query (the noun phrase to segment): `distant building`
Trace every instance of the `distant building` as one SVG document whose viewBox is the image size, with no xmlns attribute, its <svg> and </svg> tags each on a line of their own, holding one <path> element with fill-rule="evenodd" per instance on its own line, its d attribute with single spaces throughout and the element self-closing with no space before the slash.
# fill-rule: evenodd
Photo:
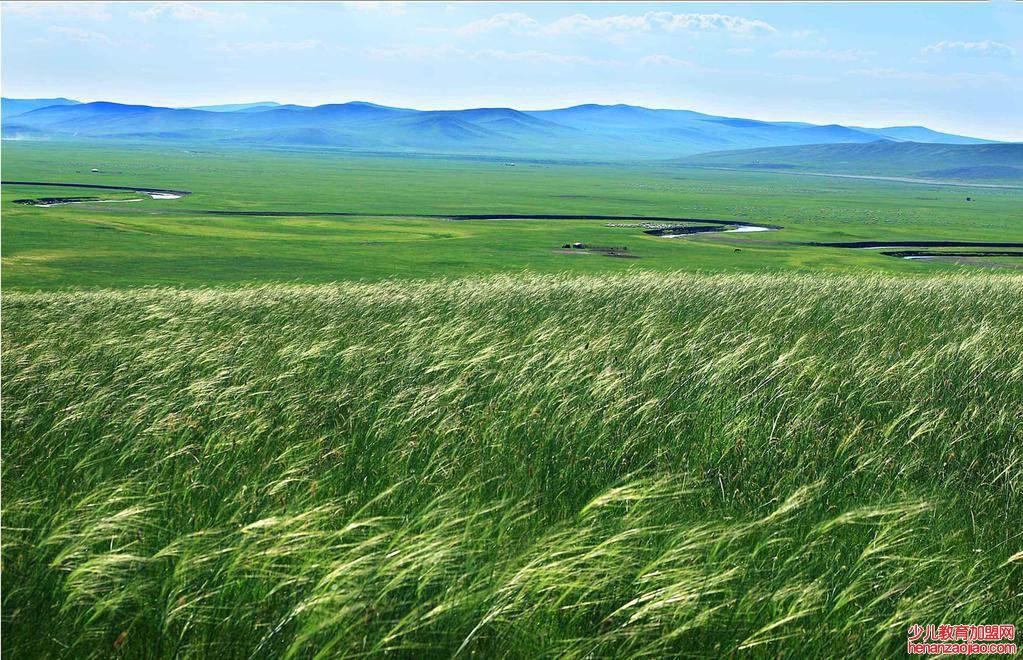
<svg viewBox="0 0 1023 660">
<path fill-rule="evenodd" d="M 98 173 L 100 170 L 97 168 L 93 168 L 92 167 L 91 172 L 95 173 Z"/>
</svg>

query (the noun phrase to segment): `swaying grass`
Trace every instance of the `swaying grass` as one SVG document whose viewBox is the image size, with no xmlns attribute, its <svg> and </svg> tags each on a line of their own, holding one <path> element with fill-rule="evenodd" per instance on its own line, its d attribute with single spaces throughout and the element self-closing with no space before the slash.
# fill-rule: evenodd
<svg viewBox="0 0 1023 660">
<path fill-rule="evenodd" d="M 3 345 L 3 637 L 5 657 L 154 657 L 509 656 L 887 656 L 902 650 L 910 623 L 1018 623 L 1023 601 L 1023 279 L 1010 275 L 954 276 L 922 280 L 885 277 L 644 275 L 492 278 L 431 282 L 5 295 Z"/>
</svg>

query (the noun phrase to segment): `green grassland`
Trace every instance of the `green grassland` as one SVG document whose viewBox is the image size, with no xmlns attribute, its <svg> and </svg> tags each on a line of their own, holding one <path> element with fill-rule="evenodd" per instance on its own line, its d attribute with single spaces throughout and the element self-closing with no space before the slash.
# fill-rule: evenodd
<svg viewBox="0 0 1023 660">
<path fill-rule="evenodd" d="M 26 186 L 2 188 L 3 657 L 231 658 L 372 656 L 425 657 L 889 657 L 902 652 L 911 623 L 1023 623 L 1023 282 L 1016 257 L 901 260 L 874 251 L 816 247 L 807 242 L 949 240 L 1023 242 L 1023 190 L 694 169 L 672 164 L 519 162 L 307 152 L 7 141 L 3 151 L 3 179 L 189 189 L 182 199 L 154 200 L 134 192 Z M 457 220 L 425 214 L 545 214 L 702 217 L 784 226 L 781 231 L 660 238 L 595 219 Z M 36 207 L 16 204 L 16 199 L 87 195 L 135 202 Z M 574 242 L 628 246 L 636 260 L 557 251 Z M 287 217 L 209 215 L 206 210 L 293 212 Z"/>
<path fill-rule="evenodd" d="M 950 263 L 907 262 L 870 252 L 803 246 L 801 242 L 893 239 L 927 240 L 1023 241 L 1023 190 L 921 185 L 762 173 L 703 171 L 674 164 L 579 164 L 448 159 L 353 156 L 338 152 L 209 150 L 150 144 L 107 146 L 88 144 L 6 141 L 3 152 L 3 179 L 159 187 L 193 191 L 187 198 L 118 204 L 84 204 L 43 208 L 13 204 L 13 199 L 96 194 L 87 190 L 5 186 L 3 192 L 3 289 L 127 288 L 145 285 L 202 286 L 286 282 L 316 283 L 530 271 L 538 273 L 608 273 L 640 270 L 721 272 L 808 271 L 933 273 L 964 268 Z M 666 239 L 643 235 L 638 229 L 610 229 L 600 220 L 460 221 L 408 217 L 403 214 L 470 214 L 474 213 L 644 215 L 717 218 L 782 225 L 780 232 Z M 203 210 L 381 213 L 383 217 L 220 217 L 203 214 Z M 627 246 L 638 260 L 555 252 L 560 245 L 572 241 Z"/>
<path fill-rule="evenodd" d="M 468 279 L 220 289 L 5 293 L 3 345 L 4 657 L 314 657 L 392 654 L 400 657 L 849 656 L 890 657 L 902 652 L 912 623 L 1020 623 L 1023 576 L 1023 286 L 1018 276 L 974 272 L 933 278 L 823 274 L 500 276 Z"/>
</svg>

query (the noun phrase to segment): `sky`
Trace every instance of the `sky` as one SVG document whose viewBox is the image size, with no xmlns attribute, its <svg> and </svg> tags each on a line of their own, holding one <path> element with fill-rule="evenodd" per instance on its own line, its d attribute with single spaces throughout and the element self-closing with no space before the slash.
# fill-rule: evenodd
<svg viewBox="0 0 1023 660">
<path fill-rule="evenodd" d="M 357 100 L 424 109 L 480 107 L 551 108 L 586 103 L 624 103 L 760 119 L 870 126 L 913 125 L 987 138 L 1023 141 L 1023 2 L 996 0 L 989 2 L 530 3 L 360 2 L 308 3 L 113 2 L 109 3 L 2 2 L 2 94 L 14 98 L 55 97 L 175 106 L 271 100 L 309 105 Z"/>
</svg>

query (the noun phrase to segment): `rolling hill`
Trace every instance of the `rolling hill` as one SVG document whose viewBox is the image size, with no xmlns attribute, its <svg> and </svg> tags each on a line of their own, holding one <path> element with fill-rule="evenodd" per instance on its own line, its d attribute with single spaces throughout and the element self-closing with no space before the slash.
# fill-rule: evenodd
<svg viewBox="0 0 1023 660">
<path fill-rule="evenodd" d="M 523 111 L 507 108 L 481 108 L 427 111 L 356 102 L 309 107 L 266 102 L 185 108 L 174 108 L 101 102 L 56 105 L 50 100 L 4 100 L 30 110 L 3 118 L 4 137 L 25 139 L 170 140 L 202 142 L 469 155 L 600 159 L 675 158 L 703 152 L 829 143 L 869 144 L 880 139 L 895 141 L 920 138 L 939 143 L 984 142 L 975 138 L 940 133 L 921 127 L 896 127 L 876 129 L 795 122 L 771 122 L 711 115 L 687 110 L 650 109 L 636 106 L 587 104 L 553 110 Z"/>
<path fill-rule="evenodd" d="M 862 144 L 821 144 L 705 153 L 680 160 L 682 164 L 700 166 L 802 172 L 822 172 L 861 175 L 897 176 L 968 181 L 1023 181 L 1023 143 L 947 144 L 879 141 Z"/>
<path fill-rule="evenodd" d="M 991 142 L 986 140 L 934 131 L 922 126 L 898 126 L 877 129 L 860 127 L 852 127 L 857 130 L 870 133 L 887 140 L 917 142 L 941 143 L 950 144 L 981 144 Z"/>
<path fill-rule="evenodd" d="M 37 99 L 19 99 L 3 98 L 0 101 L 0 114 L 5 122 L 8 119 L 19 115 L 46 107 L 68 105 L 75 105 L 80 103 L 79 101 L 63 98 Z"/>
<path fill-rule="evenodd" d="M 237 112 L 262 111 L 270 109 L 274 109 L 282 107 L 280 103 L 268 101 L 262 102 L 244 103 L 211 105 L 203 106 L 194 106 L 185 109 L 199 110 L 213 112 Z"/>
</svg>

